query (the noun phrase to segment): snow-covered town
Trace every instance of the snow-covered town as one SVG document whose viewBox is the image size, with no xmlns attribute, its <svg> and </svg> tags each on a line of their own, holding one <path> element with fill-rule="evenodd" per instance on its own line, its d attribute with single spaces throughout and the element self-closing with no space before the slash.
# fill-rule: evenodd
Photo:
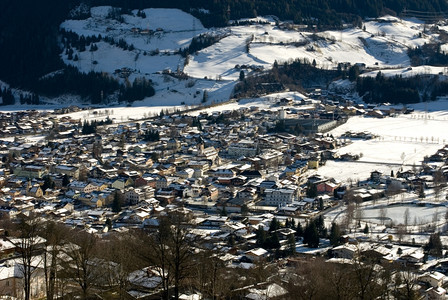
<svg viewBox="0 0 448 300">
<path fill-rule="evenodd" d="M 229 110 L 160 113 L 149 120 L 112 123 L 106 112 L 82 110 L 75 107 L 55 113 L 31 111 L 5 113 L 1 114 L 2 155 L 1 202 L 2 214 L 12 220 L 22 215 L 36 214 L 41 218 L 85 230 L 101 238 L 124 234 L 137 228 L 158 229 L 160 218 L 175 212 L 188 216 L 191 232 L 203 239 L 202 243 L 218 254 L 228 268 L 255 268 L 260 258 L 281 270 L 286 261 L 318 256 L 332 263 L 352 263 L 367 253 L 375 253 L 383 262 L 411 265 L 414 273 L 434 285 L 426 293 L 443 293 L 444 261 L 442 253 L 423 251 L 431 235 L 440 231 L 442 246 L 448 241 L 444 234 L 447 225 L 446 190 L 448 148 L 444 128 L 437 128 L 440 115 L 407 108 L 387 106 L 368 108 L 350 103 L 328 104 L 323 100 L 306 98 L 296 100 L 276 96 L 264 101 L 272 108 L 251 105 Z M 17 246 L 5 235 L 2 248 L 4 281 L 14 280 L 14 250 Z M 160 288 L 154 275 L 145 279 L 132 274 L 134 292 L 152 294 Z M 314 242 L 305 233 L 317 219 L 321 224 Z M 80 113 L 96 115 L 101 121 L 82 121 L 71 117 Z M 398 121 L 401 127 L 395 129 L 389 123 L 387 132 L 381 132 L 380 123 Z M 434 136 L 421 138 L 414 126 L 430 132 Z M 364 121 L 379 123 L 368 133 L 363 126 Z M 406 143 L 414 144 L 411 151 Z"/>
<path fill-rule="evenodd" d="M 373 92 L 360 93 L 361 81 L 372 77 L 378 82 L 393 78 L 422 78 L 431 82 L 446 82 L 447 66 L 414 65 L 408 51 L 437 42 L 439 54 L 447 49 L 448 23 L 427 24 L 415 18 L 382 17 L 363 20 L 360 26 L 345 24 L 341 30 L 316 31 L 315 27 L 294 24 L 271 16 L 229 21 L 227 27 L 206 29 L 198 18 L 180 9 L 151 8 L 126 11 L 110 6 L 88 7 L 83 4 L 60 24 L 61 61 L 75 73 L 109 75 L 120 83 L 112 94 L 101 90 L 94 105 L 80 95 L 42 96 L 0 81 L 0 216 L 0 299 L 336 299 L 445 299 L 448 287 L 448 163 L 448 98 L 428 89 L 417 95 L 418 102 L 370 102 Z M 316 77 L 298 91 L 282 83 L 256 83 L 254 96 L 241 88 L 247 79 L 260 77 L 298 62 L 337 74 L 337 80 L 322 85 Z M 154 89 L 137 100 L 126 99 L 126 89 L 141 84 Z M 48 74 L 38 80 L 55 78 L 68 71 L 63 69 Z"/>
</svg>

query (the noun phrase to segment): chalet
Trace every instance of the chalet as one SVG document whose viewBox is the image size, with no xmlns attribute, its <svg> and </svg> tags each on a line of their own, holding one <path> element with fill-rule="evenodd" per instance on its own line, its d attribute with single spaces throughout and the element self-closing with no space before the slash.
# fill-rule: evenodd
<svg viewBox="0 0 448 300">
<path fill-rule="evenodd" d="M 256 188 L 252 187 L 246 187 L 238 192 L 237 196 L 238 198 L 243 200 L 246 202 L 255 202 L 257 199 L 258 201 L 258 194 Z"/>
<path fill-rule="evenodd" d="M 175 199 L 177 195 L 176 196 L 176 191 L 175 191 L 171 189 L 160 189 L 158 190 L 157 191 L 155 197 L 161 203 L 166 205 L 167 204 L 171 204 Z"/>
<path fill-rule="evenodd" d="M 29 196 L 37 198 L 42 198 L 43 196 L 43 192 L 41 188 L 38 184 L 37 184 L 27 189 L 26 195 Z"/>
<path fill-rule="evenodd" d="M 231 178 L 235 176 L 236 176 L 236 172 L 234 170 L 226 168 L 220 168 L 218 169 L 212 173 L 213 176 L 218 177 L 227 178 Z"/>
<path fill-rule="evenodd" d="M 295 175 L 300 175 L 307 171 L 308 167 L 307 161 L 303 160 L 297 160 L 291 165 L 285 168 L 285 175 L 288 177 Z"/>
<path fill-rule="evenodd" d="M 328 194 L 333 195 L 335 190 L 340 186 L 340 185 L 341 184 L 330 181 L 325 181 L 327 182 L 322 182 L 317 184 L 316 186 L 317 188 L 317 192 L 320 193 Z"/>
<path fill-rule="evenodd" d="M 368 110 L 366 114 L 368 116 L 374 117 L 377 118 L 383 118 L 387 115 L 381 111 L 379 110 Z"/>
<path fill-rule="evenodd" d="M 190 168 L 186 168 L 182 170 L 181 170 L 176 173 L 177 176 L 184 179 L 192 178 L 195 172 L 194 169 Z"/>
<path fill-rule="evenodd" d="M 0 239 L 0 258 L 3 259 L 13 256 L 16 250 L 16 246 L 12 243 L 9 241 L 4 239 Z"/>
<path fill-rule="evenodd" d="M 200 225 L 200 226 L 211 227 L 217 227 L 221 228 L 228 221 L 228 217 L 224 216 L 208 216 Z"/>
<path fill-rule="evenodd" d="M 258 249 L 253 249 L 246 252 L 245 255 L 245 256 L 253 262 L 256 262 L 264 259 L 268 257 L 269 253 L 268 251 L 262 248 L 256 248 Z"/>
<path fill-rule="evenodd" d="M 333 248 L 332 251 L 333 255 L 335 258 L 352 259 L 357 255 L 358 248 L 356 245 L 350 244 L 344 244 Z"/>
<path fill-rule="evenodd" d="M 405 266 L 409 266 L 407 265 L 414 266 L 423 263 L 424 255 L 424 253 L 422 252 L 412 252 L 414 253 L 409 253 L 401 256 L 401 257 L 397 259 L 397 263 L 399 263 Z"/>
<path fill-rule="evenodd" d="M 206 161 L 190 161 L 188 164 L 188 166 L 194 170 L 194 174 L 193 177 L 196 178 L 200 178 L 204 176 L 209 170 L 210 166 L 208 162 Z"/>
<path fill-rule="evenodd" d="M 264 176 L 264 175 L 261 171 L 257 170 L 245 170 L 239 175 L 245 176 L 248 180 L 256 178 L 263 178 Z"/>
<path fill-rule="evenodd" d="M 381 177 L 382 177 L 383 173 L 380 171 L 374 170 L 376 171 L 372 171 L 370 175 L 370 180 L 372 180 L 374 182 L 379 182 Z"/>
<path fill-rule="evenodd" d="M 238 231 L 244 231 L 246 235 L 247 233 L 247 229 L 246 231 L 247 226 L 242 223 L 238 222 L 228 222 L 224 224 L 220 227 L 221 231 L 229 233 L 234 233 Z"/>
<path fill-rule="evenodd" d="M 159 171 L 159 175 L 166 176 L 175 174 L 176 170 L 176 169 L 175 165 L 171 164 L 161 164 L 155 167 Z"/>
<path fill-rule="evenodd" d="M 137 189 L 131 188 L 129 189 L 124 193 L 125 203 L 128 203 L 132 205 L 139 203 L 147 199 L 153 198 L 154 196 L 154 189 L 150 187 L 146 187 L 148 188 L 141 188 L 143 189 L 135 188 Z"/>
<path fill-rule="evenodd" d="M 299 214 L 301 210 L 304 210 L 298 205 L 292 205 L 290 206 L 283 206 L 278 209 L 278 213 L 282 215 L 289 216 L 295 216 Z"/>
<path fill-rule="evenodd" d="M 60 174 L 68 175 L 68 176 L 72 177 L 77 180 L 79 177 L 79 168 L 74 166 L 60 165 L 56 165 L 52 171 L 52 172 Z"/>
</svg>

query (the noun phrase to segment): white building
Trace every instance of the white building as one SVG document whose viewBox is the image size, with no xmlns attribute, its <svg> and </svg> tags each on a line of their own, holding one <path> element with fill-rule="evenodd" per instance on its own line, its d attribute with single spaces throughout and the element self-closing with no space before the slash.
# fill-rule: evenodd
<svg viewBox="0 0 448 300">
<path fill-rule="evenodd" d="M 265 197 L 264 201 L 266 205 L 279 207 L 284 206 L 288 204 L 290 204 L 297 200 L 297 196 L 298 190 L 297 188 L 293 189 L 294 188 L 283 188 L 279 189 L 266 189 L 265 192 Z"/>
</svg>

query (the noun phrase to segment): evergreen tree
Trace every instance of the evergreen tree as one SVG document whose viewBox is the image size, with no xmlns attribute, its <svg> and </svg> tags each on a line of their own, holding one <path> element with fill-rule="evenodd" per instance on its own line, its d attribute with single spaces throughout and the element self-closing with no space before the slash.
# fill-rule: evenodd
<svg viewBox="0 0 448 300">
<path fill-rule="evenodd" d="M 256 233 L 256 245 L 260 247 L 263 247 L 265 245 L 267 237 L 266 238 L 266 233 L 261 225 L 260 225 L 257 230 Z"/>
<path fill-rule="evenodd" d="M 227 216 L 227 213 L 226 208 L 224 205 L 222 209 L 220 212 L 220 216 Z"/>
<path fill-rule="evenodd" d="M 207 102 L 208 98 L 208 93 L 205 89 L 203 92 L 203 97 L 201 102 L 203 103 Z"/>
<path fill-rule="evenodd" d="M 296 227 L 294 218 L 291 218 L 290 223 L 290 227 L 288 228 L 295 229 Z"/>
<path fill-rule="evenodd" d="M 324 202 L 322 198 L 319 198 L 319 210 L 323 210 L 324 208 Z"/>
<path fill-rule="evenodd" d="M 314 248 L 318 248 L 319 244 L 319 235 L 315 222 L 310 222 L 306 228 L 305 229 L 303 237 L 303 242 L 309 246 L 307 247 Z"/>
<path fill-rule="evenodd" d="M 424 249 L 427 254 L 432 255 L 437 257 L 441 257 L 442 255 L 442 245 L 440 237 L 440 235 L 437 231 L 436 233 L 431 234 L 428 242 L 425 246 Z"/>
<path fill-rule="evenodd" d="M 278 218 L 274 217 L 271 222 L 270 224 L 269 231 L 272 232 L 278 230 L 280 228 L 280 224 L 277 219 Z"/>
<path fill-rule="evenodd" d="M 424 186 L 422 185 L 424 184 L 420 185 L 419 189 L 419 193 L 418 197 L 421 199 L 425 198 L 426 196 L 424 190 Z"/>
<path fill-rule="evenodd" d="M 64 174 L 62 178 L 62 185 L 63 187 L 67 187 L 70 183 L 70 179 L 68 175 L 66 174 Z"/>
<path fill-rule="evenodd" d="M 315 184 L 309 183 L 308 183 L 306 192 L 306 196 L 309 198 L 316 198 L 317 196 L 317 186 Z"/>
<path fill-rule="evenodd" d="M 329 236 L 330 244 L 333 246 L 337 246 L 340 244 L 340 240 L 341 236 L 339 225 L 333 222 L 330 231 L 330 238 Z"/>
<path fill-rule="evenodd" d="M 368 224 L 366 224 L 363 230 L 364 235 L 365 234 L 368 234 L 369 233 L 369 229 Z"/>
<path fill-rule="evenodd" d="M 245 74 L 243 70 L 241 70 L 239 76 L 239 80 L 242 81 L 245 79 Z"/>
<path fill-rule="evenodd" d="M 269 249 L 278 249 L 280 248 L 280 244 L 278 236 L 279 235 L 275 232 L 274 232 L 270 234 L 265 243 L 263 246 Z"/>
<path fill-rule="evenodd" d="M 299 221 L 295 230 L 296 230 L 296 236 L 299 237 L 303 237 L 304 231 L 302 226 L 300 222 L 301 221 Z"/>
<path fill-rule="evenodd" d="M 289 255 L 293 255 L 296 251 L 296 243 L 295 238 L 293 234 L 290 234 L 288 237 L 287 244 L 288 242 L 288 249 Z"/>
<path fill-rule="evenodd" d="M 318 231 L 319 237 L 324 238 L 327 236 L 327 229 L 326 229 L 322 215 L 321 214 L 318 218 L 313 221 L 315 223 L 317 231 Z"/>
<path fill-rule="evenodd" d="M 112 211 L 116 213 L 120 212 L 122 208 L 122 203 L 121 198 L 117 190 L 114 194 L 114 197 L 112 203 Z"/>
<path fill-rule="evenodd" d="M 55 185 L 55 184 L 50 176 L 46 175 L 45 177 L 44 175 L 44 182 L 42 186 L 42 190 L 44 191 L 48 189 L 54 189 Z"/>
</svg>

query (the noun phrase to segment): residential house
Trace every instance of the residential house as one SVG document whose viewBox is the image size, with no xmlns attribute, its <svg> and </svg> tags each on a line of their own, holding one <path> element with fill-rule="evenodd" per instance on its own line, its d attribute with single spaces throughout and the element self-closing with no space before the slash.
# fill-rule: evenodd
<svg viewBox="0 0 448 300">
<path fill-rule="evenodd" d="M 293 203 L 297 198 L 298 194 L 298 188 L 294 188 L 290 187 L 292 188 L 284 188 L 266 189 L 264 192 L 265 196 L 264 197 L 264 202 L 266 205 L 273 206 L 281 207 L 282 206 Z"/>
<path fill-rule="evenodd" d="M 42 198 L 43 196 L 43 192 L 40 186 L 40 185 L 37 184 L 27 189 L 26 195 L 29 196 L 37 198 Z"/>
<path fill-rule="evenodd" d="M 333 195 L 335 190 L 340 186 L 340 184 L 330 181 L 327 181 L 319 183 L 315 186 L 317 187 L 317 192 L 319 193 L 323 193 Z"/>
<path fill-rule="evenodd" d="M 130 177 L 120 177 L 118 178 L 112 182 L 111 187 L 115 189 L 123 190 L 127 187 L 129 186 L 133 186 L 134 182 L 133 181 Z"/>
<path fill-rule="evenodd" d="M 445 275 L 439 272 L 425 272 L 425 273 L 421 275 L 418 277 L 419 281 L 429 284 L 430 286 L 435 288 L 440 287 L 441 287 L 444 282 L 445 276 Z"/>
<path fill-rule="evenodd" d="M 128 203 L 132 205 L 139 203 L 144 200 L 149 199 L 154 197 L 154 189 L 150 187 L 145 187 L 147 188 L 129 188 L 124 194 L 125 199 L 125 203 Z"/>
<path fill-rule="evenodd" d="M 24 299 L 24 280 L 23 267 L 18 260 L 9 259 L 0 264 L 0 295 L 8 297 L 8 296 L 15 297 L 11 299 Z M 32 260 L 32 265 L 35 269 L 31 276 L 30 289 L 31 299 L 42 299 L 45 295 L 45 279 L 42 267 L 42 257 L 34 257 Z M 9 299 L 11 298 L 4 298 Z"/>
<path fill-rule="evenodd" d="M 358 251 L 358 247 L 356 245 L 350 244 L 344 244 L 333 248 L 332 251 L 333 255 L 335 258 L 352 259 L 356 256 Z"/>
<path fill-rule="evenodd" d="M 82 193 L 90 193 L 98 190 L 98 187 L 90 183 L 83 182 L 79 181 L 74 181 L 70 183 L 68 187 L 72 190 L 74 191 L 78 191 Z"/>
<path fill-rule="evenodd" d="M 268 251 L 262 248 L 258 248 L 247 251 L 245 254 L 245 256 L 253 262 L 256 262 L 264 259 L 268 257 L 269 253 Z"/>
<path fill-rule="evenodd" d="M 60 165 L 56 165 L 58 166 L 55 166 L 53 171 L 52 172 L 66 175 L 72 177 L 77 180 L 78 180 L 79 176 L 79 168 L 75 166 Z"/>
<path fill-rule="evenodd" d="M 445 300 L 446 298 L 446 289 L 445 289 L 441 287 L 430 287 L 429 289 L 425 290 L 425 300 Z"/>
<path fill-rule="evenodd" d="M 30 178 L 41 178 L 48 173 L 48 171 L 45 166 L 29 165 L 22 165 L 24 166 L 19 166 L 14 169 L 14 175 L 21 177 Z"/>
</svg>

